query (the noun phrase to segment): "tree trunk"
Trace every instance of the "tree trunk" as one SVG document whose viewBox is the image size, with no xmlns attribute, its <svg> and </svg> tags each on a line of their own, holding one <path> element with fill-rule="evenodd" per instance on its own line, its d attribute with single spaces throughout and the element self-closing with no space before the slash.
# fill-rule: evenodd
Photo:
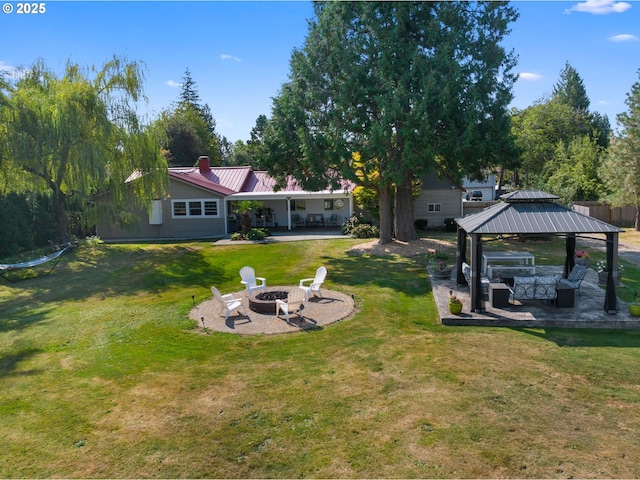
<svg viewBox="0 0 640 480">
<path fill-rule="evenodd" d="M 390 188 L 389 186 L 380 188 L 379 195 L 379 205 L 380 227 L 380 236 L 379 243 L 382 244 L 390 243 L 392 241 L 391 218 Z"/>
<path fill-rule="evenodd" d="M 640 207 L 636 206 L 635 225 L 635 229 L 636 231 L 640 231 Z"/>
<path fill-rule="evenodd" d="M 65 195 L 58 191 L 54 196 L 53 203 L 54 201 L 54 208 L 58 221 L 58 231 L 60 236 L 60 240 L 70 239 L 70 224 L 68 215 L 65 208 Z"/>
<path fill-rule="evenodd" d="M 415 228 L 413 217 L 413 209 L 412 181 L 413 177 L 411 173 L 407 172 L 404 176 L 402 184 L 396 184 L 395 205 L 394 214 L 394 222 L 395 238 L 400 241 L 409 242 L 419 238 Z"/>
</svg>

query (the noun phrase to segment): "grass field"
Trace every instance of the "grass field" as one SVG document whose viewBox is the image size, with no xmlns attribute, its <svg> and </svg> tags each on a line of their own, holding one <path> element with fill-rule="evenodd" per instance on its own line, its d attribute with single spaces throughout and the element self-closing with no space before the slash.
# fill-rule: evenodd
<svg viewBox="0 0 640 480">
<path fill-rule="evenodd" d="M 212 246 L 210 242 L 85 246 L 62 260 L 53 274 L 16 283 L 0 282 L 0 477 L 131 478 L 265 478 L 322 477 L 489 478 L 640 478 L 640 331 L 624 331 L 442 327 L 439 322 L 421 257 L 350 255 L 347 249 L 362 240 L 342 239 L 262 245 Z M 186 317 L 193 304 L 209 298 L 211 284 L 226 293 L 240 290 L 238 271 L 246 263 L 268 278 L 269 284 L 293 284 L 323 264 L 328 268 L 327 288 L 355 295 L 358 312 L 354 317 L 317 331 L 275 336 L 244 337 L 220 333 L 200 334 Z M 561 245 L 538 242 L 527 246 L 543 264 L 562 252 Z M 640 277 L 632 266 L 624 271 L 634 280 Z"/>
</svg>

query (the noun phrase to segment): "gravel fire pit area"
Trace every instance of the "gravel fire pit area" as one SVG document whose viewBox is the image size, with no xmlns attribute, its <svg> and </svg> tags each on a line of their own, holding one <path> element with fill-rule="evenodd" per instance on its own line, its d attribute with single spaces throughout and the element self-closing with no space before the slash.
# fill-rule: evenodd
<svg viewBox="0 0 640 480">
<path fill-rule="evenodd" d="M 355 303 L 352 297 L 344 293 L 326 289 L 322 289 L 323 298 L 312 297 L 305 302 L 302 317 L 291 315 L 291 323 L 287 324 L 283 313 L 279 317 L 275 315 L 275 298 L 263 300 L 255 298 L 260 292 L 248 298 L 245 290 L 233 292 L 235 298 L 241 298 L 246 312 L 246 316 L 241 309 L 233 312 L 225 323 L 224 311 L 219 304 L 211 298 L 194 307 L 189 314 L 189 318 L 197 322 L 197 328 L 200 333 L 223 332 L 245 335 L 276 334 L 298 332 L 302 330 L 319 330 L 331 324 L 351 317 L 355 310 Z M 288 287 L 277 286 L 268 288 L 267 292 L 280 292 L 285 294 L 300 287 L 294 286 Z M 259 303 L 263 313 L 257 312 L 249 308 L 250 302 Z"/>
</svg>

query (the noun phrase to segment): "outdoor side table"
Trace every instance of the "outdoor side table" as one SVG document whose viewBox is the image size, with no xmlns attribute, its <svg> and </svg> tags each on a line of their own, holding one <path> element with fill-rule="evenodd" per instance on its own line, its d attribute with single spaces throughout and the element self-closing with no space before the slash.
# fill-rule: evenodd
<svg viewBox="0 0 640 480">
<path fill-rule="evenodd" d="M 565 285 L 559 285 L 556 290 L 556 307 L 561 308 L 574 308 L 574 295 L 575 291 L 572 287 Z"/>
<path fill-rule="evenodd" d="M 509 306 L 509 299 L 510 293 L 509 286 L 503 283 L 489 283 L 489 301 L 492 307 L 497 308 L 501 308 Z"/>
</svg>

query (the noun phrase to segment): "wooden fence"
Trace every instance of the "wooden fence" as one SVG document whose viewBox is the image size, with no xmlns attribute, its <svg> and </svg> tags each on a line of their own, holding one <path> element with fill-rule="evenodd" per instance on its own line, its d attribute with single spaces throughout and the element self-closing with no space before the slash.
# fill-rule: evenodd
<svg viewBox="0 0 640 480">
<path fill-rule="evenodd" d="M 635 227 L 636 208 L 632 206 L 618 207 L 612 207 L 608 204 L 594 201 L 586 202 L 576 202 L 573 206 L 574 211 L 593 217 L 619 227 Z"/>
</svg>

